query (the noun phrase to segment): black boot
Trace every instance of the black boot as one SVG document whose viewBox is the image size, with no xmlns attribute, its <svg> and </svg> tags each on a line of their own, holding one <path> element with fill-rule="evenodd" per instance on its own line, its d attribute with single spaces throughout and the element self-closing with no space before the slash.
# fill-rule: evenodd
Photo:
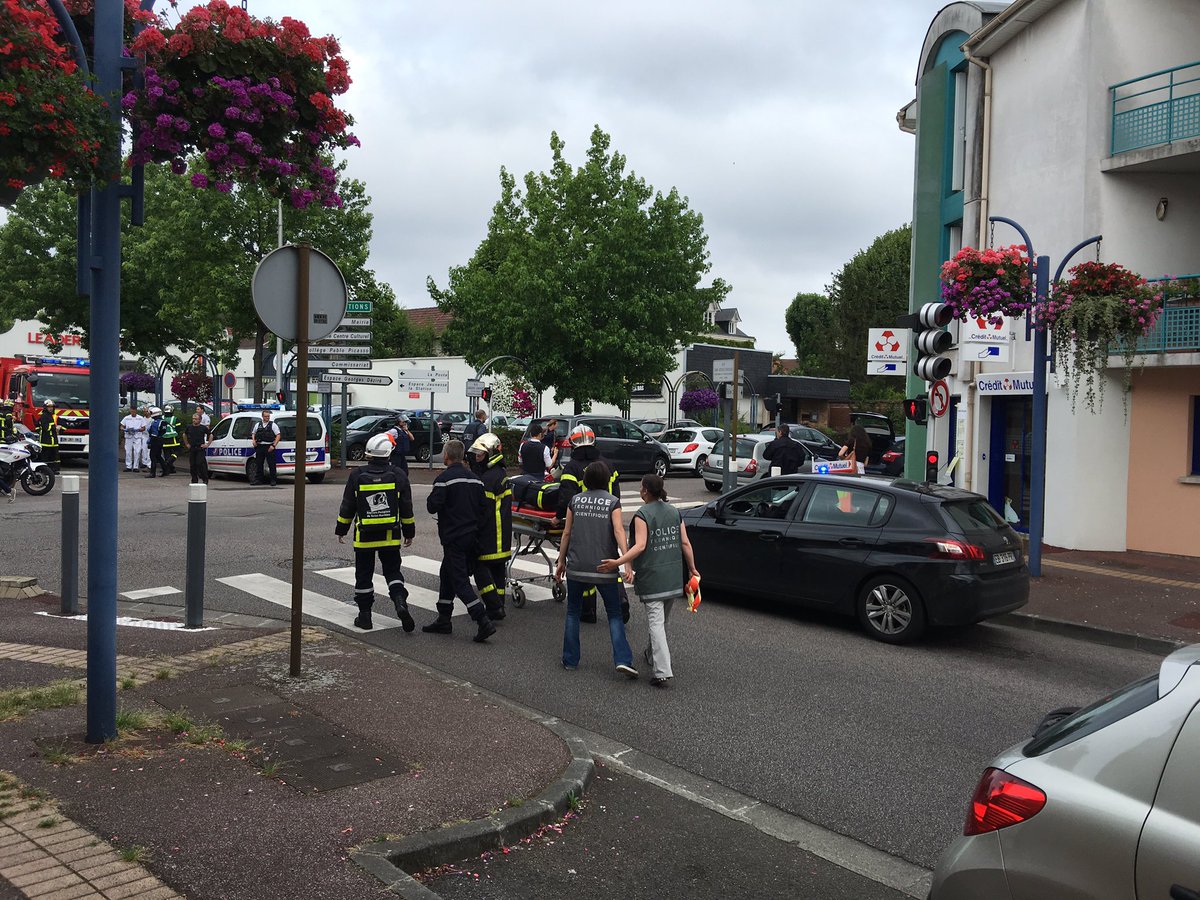
<svg viewBox="0 0 1200 900">
<path fill-rule="evenodd" d="M 364 612 L 360 611 L 359 615 L 353 621 L 354 626 L 364 630 L 371 630 L 373 627 L 370 611 Z"/>
<path fill-rule="evenodd" d="M 452 623 L 449 617 L 444 617 L 440 615 L 435 621 L 421 628 L 424 633 L 446 634 L 452 634 Z"/>
<path fill-rule="evenodd" d="M 415 628 L 415 621 L 407 607 L 406 602 L 406 597 L 393 597 L 392 599 L 404 632 L 409 633 L 413 632 Z"/>
<path fill-rule="evenodd" d="M 496 626 L 487 615 L 482 615 L 477 621 L 478 630 L 476 634 L 473 638 L 473 642 L 484 642 L 497 631 Z"/>
</svg>

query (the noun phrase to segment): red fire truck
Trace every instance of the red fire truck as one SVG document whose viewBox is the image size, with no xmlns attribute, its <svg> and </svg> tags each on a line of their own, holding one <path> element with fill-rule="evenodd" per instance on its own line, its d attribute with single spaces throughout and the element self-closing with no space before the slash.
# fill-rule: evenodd
<svg viewBox="0 0 1200 900">
<path fill-rule="evenodd" d="M 0 358 L 0 389 L 4 396 L 14 401 L 14 419 L 32 430 L 37 430 L 37 421 L 46 400 L 54 401 L 60 436 L 59 457 L 87 457 L 90 407 L 90 362 L 84 358 L 20 355 Z"/>
</svg>

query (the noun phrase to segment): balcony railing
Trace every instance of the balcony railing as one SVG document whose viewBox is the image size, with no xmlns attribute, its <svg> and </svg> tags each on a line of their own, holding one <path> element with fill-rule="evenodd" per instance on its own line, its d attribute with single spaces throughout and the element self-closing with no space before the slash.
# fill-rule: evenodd
<svg viewBox="0 0 1200 900">
<path fill-rule="evenodd" d="M 1112 114 L 1111 153 L 1115 154 L 1144 147 L 1166 144 L 1190 138 L 1200 137 L 1200 62 L 1164 70 L 1110 86 Z"/>
<path fill-rule="evenodd" d="M 1200 297 L 1173 298 L 1166 304 L 1153 328 L 1137 342 L 1138 352 L 1153 353 L 1164 353 L 1182 351 L 1200 351 Z M 1199 276 L 1183 276 L 1179 281 L 1187 281 Z"/>
</svg>

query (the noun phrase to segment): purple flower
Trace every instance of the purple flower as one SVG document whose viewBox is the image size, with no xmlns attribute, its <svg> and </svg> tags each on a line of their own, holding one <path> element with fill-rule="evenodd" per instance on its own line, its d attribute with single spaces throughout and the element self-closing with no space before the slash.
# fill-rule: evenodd
<svg viewBox="0 0 1200 900">
<path fill-rule="evenodd" d="M 217 139 L 225 137 L 226 131 L 222 125 L 214 122 L 208 126 L 207 132 L 210 137 Z"/>
<path fill-rule="evenodd" d="M 234 140 L 243 147 L 250 147 L 253 143 L 253 138 L 247 131 L 238 131 L 234 136 Z"/>
<path fill-rule="evenodd" d="M 186 173 L 186 164 L 182 159 L 176 158 L 171 161 L 170 166 L 173 173 L 178 175 Z"/>
<path fill-rule="evenodd" d="M 227 181 L 218 181 L 215 185 L 217 190 L 223 193 L 230 193 L 233 186 L 231 182 Z"/>
<path fill-rule="evenodd" d="M 203 173 L 196 173 L 192 175 L 191 180 L 192 185 L 197 188 L 207 188 L 209 184 L 209 180 L 207 175 Z"/>
<path fill-rule="evenodd" d="M 235 106 L 230 106 L 226 108 L 224 115 L 227 119 L 236 120 L 240 118 L 241 114 L 241 110 Z"/>
</svg>

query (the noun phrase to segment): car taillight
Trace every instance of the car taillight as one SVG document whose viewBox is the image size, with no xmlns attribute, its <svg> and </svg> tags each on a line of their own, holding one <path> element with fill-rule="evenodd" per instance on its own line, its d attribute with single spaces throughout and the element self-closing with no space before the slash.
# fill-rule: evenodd
<svg viewBox="0 0 1200 900">
<path fill-rule="evenodd" d="M 682 452 L 685 453 L 690 453 L 695 451 L 699 448 L 699 444 L 694 442 L 687 445 Z"/>
<path fill-rule="evenodd" d="M 751 459 L 747 464 L 743 472 L 746 474 L 754 475 L 757 471 L 758 465 L 756 459 Z"/>
<path fill-rule="evenodd" d="M 1036 786 L 1002 770 L 990 767 L 984 772 L 972 798 L 963 831 L 965 836 L 982 834 L 998 830 L 1027 820 L 1038 813 L 1046 804 L 1046 794 Z"/>
<path fill-rule="evenodd" d="M 933 546 L 932 558 L 939 559 L 970 560 L 982 561 L 987 557 L 983 549 L 979 546 L 952 539 L 925 539 Z"/>
<path fill-rule="evenodd" d="M 893 462 L 901 458 L 902 454 L 894 451 L 888 451 L 883 454 L 881 458 L 883 462 Z"/>
</svg>

